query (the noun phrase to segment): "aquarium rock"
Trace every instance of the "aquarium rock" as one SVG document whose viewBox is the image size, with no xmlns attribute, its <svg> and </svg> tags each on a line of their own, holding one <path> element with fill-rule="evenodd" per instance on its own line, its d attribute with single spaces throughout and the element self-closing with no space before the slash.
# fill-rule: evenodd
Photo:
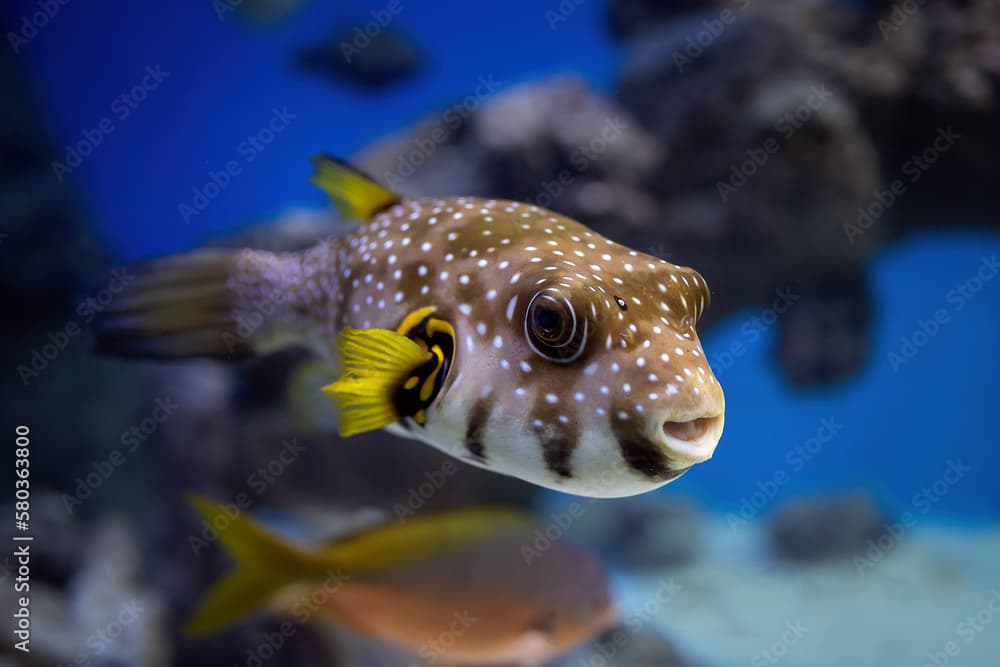
<svg viewBox="0 0 1000 667">
<path fill-rule="evenodd" d="M 768 525 L 769 542 L 775 555 L 783 561 L 810 562 L 833 558 L 841 558 L 863 553 L 869 541 L 877 539 L 886 529 L 887 520 L 868 496 L 855 494 L 839 497 L 816 499 L 799 499 L 788 503 L 776 510 Z"/>
</svg>

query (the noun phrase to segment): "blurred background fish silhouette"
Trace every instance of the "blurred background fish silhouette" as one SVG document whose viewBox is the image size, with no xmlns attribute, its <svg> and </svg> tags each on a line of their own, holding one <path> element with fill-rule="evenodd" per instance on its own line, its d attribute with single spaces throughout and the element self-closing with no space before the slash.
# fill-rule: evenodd
<svg viewBox="0 0 1000 667">
<path fill-rule="evenodd" d="M 391 522 L 342 536 L 325 545 L 309 549 L 285 542 L 245 515 L 230 516 L 225 507 L 200 497 L 191 501 L 209 527 L 217 526 L 218 539 L 238 562 L 234 571 L 215 586 L 185 628 L 190 636 L 214 632 L 253 611 L 269 607 L 305 622 L 329 617 L 367 636 L 400 644 L 427 661 L 444 663 L 540 665 L 610 628 L 617 619 L 607 575 L 597 558 L 563 540 L 540 554 L 531 547 L 537 528 L 528 515 L 503 509 L 473 508 L 438 514 L 425 514 L 408 522 Z"/>
</svg>

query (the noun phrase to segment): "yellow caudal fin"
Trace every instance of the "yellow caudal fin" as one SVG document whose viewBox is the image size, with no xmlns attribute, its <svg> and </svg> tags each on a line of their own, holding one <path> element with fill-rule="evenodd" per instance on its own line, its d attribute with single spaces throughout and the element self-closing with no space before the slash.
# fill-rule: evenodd
<svg viewBox="0 0 1000 667">
<path fill-rule="evenodd" d="M 182 630 L 189 636 L 200 636 L 214 632 L 266 607 L 284 587 L 322 577 L 322 569 L 312 554 L 292 545 L 269 533 L 255 521 L 243 514 L 233 517 L 220 504 L 199 496 L 190 496 L 189 501 L 194 508 L 216 531 L 223 546 L 236 561 L 236 568 L 215 585 L 206 595 L 198 609 Z"/>
<path fill-rule="evenodd" d="M 319 155 L 312 158 L 317 173 L 309 179 L 327 193 L 343 219 L 348 220 L 367 221 L 379 212 L 400 201 L 399 195 L 382 186 L 359 170 L 334 157 L 327 155 Z"/>
<path fill-rule="evenodd" d="M 324 392 L 331 397 L 337 407 L 340 434 L 344 437 L 385 427 L 409 415 L 406 410 L 395 401 L 396 392 L 403 387 L 411 389 L 421 382 L 423 366 L 436 366 L 435 356 L 415 341 L 393 331 L 382 329 L 358 330 L 348 327 L 339 337 L 338 350 L 342 360 L 342 374 L 337 381 L 323 388 Z"/>
</svg>

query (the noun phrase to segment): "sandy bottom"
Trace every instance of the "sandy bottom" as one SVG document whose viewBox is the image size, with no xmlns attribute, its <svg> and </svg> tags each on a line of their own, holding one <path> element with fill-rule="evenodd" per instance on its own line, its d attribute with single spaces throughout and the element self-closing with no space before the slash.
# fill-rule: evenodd
<svg viewBox="0 0 1000 667">
<path fill-rule="evenodd" d="M 720 522 L 712 527 L 705 555 L 698 562 L 661 573 L 628 576 L 620 585 L 625 621 L 635 627 L 650 624 L 665 632 L 687 656 L 709 667 L 759 667 L 781 664 L 799 667 L 897 666 L 1000 666 L 1000 529 L 976 530 L 942 526 L 915 528 L 896 542 L 887 541 L 867 554 L 818 565 L 792 566 L 778 564 L 766 557 L 762 533 L 750 528 L 733 529 Z"/>
</svg>

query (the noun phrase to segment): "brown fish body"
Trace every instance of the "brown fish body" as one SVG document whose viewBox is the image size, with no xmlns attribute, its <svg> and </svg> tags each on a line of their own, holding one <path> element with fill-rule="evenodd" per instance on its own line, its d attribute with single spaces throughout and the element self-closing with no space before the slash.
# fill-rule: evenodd
<svg viewBox="0 0 1000 667">
<path fill-rule="evenodd" d="M 642 492 L 668 482 L 706 455 L 704 451 L 664 451 L 662 423 L 703 424 L 712 448 L 722 427 L 723 397 L 693 327 L 710 298 L 705 281 L 695 272 L 618 245 L 574 221 L 544 209 L 501 200 L 454 198 L 407 201 L 394 205 L 346 237 L 331 240 L 305 254 L 304 264 L 313 266 L 313 283 L 324 287 L 325 303 L 309 298 L 305 310 L 322 315 L 313 326 L 330 347 L 342 329 L 394 328 L 412 311 L 429 305 L 455 328 L 456 365 L 423 427 L 412 426 L 406 433 L 472 463 L 561 490 L 591 496 L 619 496 Z M 587 349 L 570 364 L 554 364 L 536 355 L 525 338 L 524 321 L 533 296 L 547 290 L 557 298 L 569 298 L 588 328 Z"/>
<path fill-rule="evenodd" d="M 530 561 L 523 557 L 522 548 L 531 544 L 532 533 L 524 531 L 427 563 L 383 575 L 371 580 L 345 583 L 331 598 L 331 616 L 343 620 L 345 610 L 358 621 L 354 628 L 366 635 L 407 647 L 424 658 L 447 663 L 495 665 L 500 664 L 541 665 L 553 657 L 569 651 L 611 626 L 616 619 L 607 575 L 596 558 L 568 543 L 555 543 L 550 550 Z"/>
<path fill-rule="evenodd" d="M 340 167 L 328 165 L 327 188 L 337 201 L 338 188 L 364 190 L 378 202 L 358 216 L 367 220 L 346 235 L 326 240 L 303 252 L 280 254 L 245 249 L 227 264 L 204 252 L 154 266 L 144 292 L 132 301 L 125 297 L 100 340 L 115 352 L 177 356 L 257 352 L 291 344 L 306 344 L 324 356 L 337 357 L 348 332 L 384 332 L 365 342 L 350 374 L 330 387 L 348 434 L 380 427 L 426 443 L 467 462 L 560 491 L 594 497 L 628 496 L 661 487 L 712 455 L 723 429 L 725 398 L 704 354 L 694 326 L 711 299 L 707 284 L 698 272 L 619 245 L 571 219 L 540 207 L 509 201 L 477 198 L 403 199 Z M 381 355 L 391 367 L 395 353 L 416 360 L 424 353 L 403 348 L 382 354 L 376 349 L 397 335 L 420 340 L 409 317 L 431 318 L 447 348 L 429 373 L 409 378 L 420 385 L 420 397 L 364 413 L 376 399 L 371 385 L 352 381 L 365 373 L 364 354 Z M 347 413 L 350 400 L 366 417 L 360 420 Z M 212 282 L 221 271 L 227 277 L 222 289 Z M 176 294 L 198 294 L 184 302 Z"/>
<path fill-rule="evenodd" d="M 266 608 L 307 623 L 329 619 L 362 634 L 404 647 L 432 663 L 507 664 L 535 667 L 596 637 L 616 620 L 609 576 L 595 556 L 564 539 L 554 540 L 544 549 L 535 548 L 538 528 L 530 516 L 499 508 L 469 508 L 441 513 L 423 513 L 405 522 L 391 522 L 335 537 L 316 548 L 286 541 L 246 515 L 237 515 L 219 537 L 237 564 L 208 594 L 184 628 L 192 636 L 214 632 Z M 206 521 L 213 522 L 227 510 L 217 503 L 194 496 L 191 503 Z"/>
</svg>

